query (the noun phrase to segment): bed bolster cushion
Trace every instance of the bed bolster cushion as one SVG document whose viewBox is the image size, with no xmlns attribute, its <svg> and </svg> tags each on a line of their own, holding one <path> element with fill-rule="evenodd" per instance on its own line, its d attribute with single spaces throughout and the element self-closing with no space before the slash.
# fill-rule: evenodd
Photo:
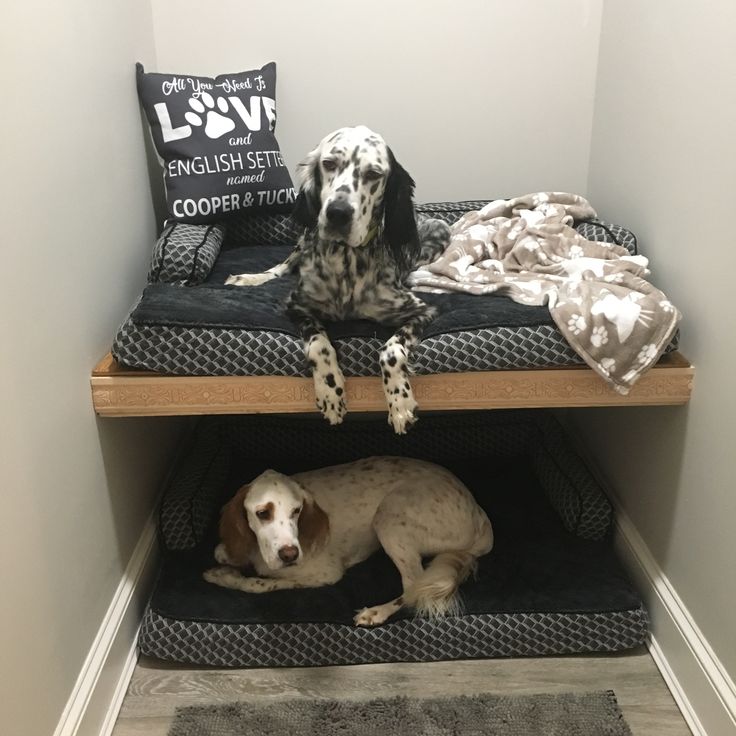
<svg viewBox="0 0 736 736">
<path fill-rule="evenodd" d="M 207 278 L 220 252 L 225 233 L 225 227 L 220 224 L 205 225 L 169 222 L 164 229 L 154 247 L 148 275 L 148 283 L 172 283 L 186 285 L 199 284 Z"/>
</svg>

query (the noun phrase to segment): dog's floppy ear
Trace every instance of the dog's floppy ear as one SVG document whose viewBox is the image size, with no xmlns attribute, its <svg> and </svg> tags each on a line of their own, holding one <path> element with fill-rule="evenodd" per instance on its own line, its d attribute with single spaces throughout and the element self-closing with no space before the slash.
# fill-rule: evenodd
<svg viewBox="0 0 736 736">
<path fill-rule="evenodd" d="M 302 486 L 304 501 L 303 507 L 299 517 L 298 524 L 299 541 L 303 551 L 312 552 L 323 547 L 327 540 L 329 533 L 329 518 L 322 508 L 318 505 L 311 494 Z"/>
<path fill-rule="evenodd" d="M 309 229 L 315 228 L 321 207 L 320 192 L 322 186 L 321 173 L 319 168 L 320 148 L 318 147 L 309 153 L 305 159 L 298 166 L 298 176 L 300 183 L 300 189 L 292 212 L 292 216 L 296 222 Z"/>
<path fill-rule="evenodd" d="M 400 266 L 408 265 L 418 250 L 418 236 L 413 201 L 415 182 L 405 169 L 400 165 L 389 147 L 388 154 L 390 169 L 384 195 L 384 237 Z"/>
<path fill-rule="evenodd" d="M 219 527 L 219 533 L 221 541 L 224 545 L 228 557 L 233 564 L 240 567 L 250 564 L 252 554 L 257 548 L 257 539 L 248 522 L 244 505 L 244 500 L 250 488 L 250 484 L 246 484 L 239 489 L 234 496 L 222 509 Z"/>
</svg>

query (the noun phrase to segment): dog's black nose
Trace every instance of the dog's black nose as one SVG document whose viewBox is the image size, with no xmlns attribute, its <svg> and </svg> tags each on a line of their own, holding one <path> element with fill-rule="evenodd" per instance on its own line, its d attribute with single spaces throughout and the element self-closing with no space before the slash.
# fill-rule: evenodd
<svg viewBox="0 0 736 736">
<path fill-rule="evenodd" d="M 285 563 L 289 564 L 295 562 L 299 555 L 299 550 L 296 546 L 290 545 L 289 546 L 285 546 L 279 549 L 278 554 L 279 558 Z"/>
<path fill-rule="evenodd" d="M 354 210 L 352 206 L 346 201 L 342 199 L 338 199 L 329 203 L 325 211 L 326 218 L 331 225 L 338 226 L 344 226 L 348 224 L 352 218 Z"/>
</svg>

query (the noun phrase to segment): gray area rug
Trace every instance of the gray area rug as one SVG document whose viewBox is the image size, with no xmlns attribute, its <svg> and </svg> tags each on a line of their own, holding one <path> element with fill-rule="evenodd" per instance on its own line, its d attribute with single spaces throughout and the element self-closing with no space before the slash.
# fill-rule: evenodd
<svg viewBox="0 0 736 736">
<path fill-rule="evenodd" d="M 620 710 L 612 690 L 599 692 L 505 696 L 489 694 L 424 699 L 400 697 L 362 701 L 308 700 L 279 701 L 268 705 L 241 702 L 225 705 L 178 707 L 168 736 L 538 736 L 632 736 Z"/>
</svg>

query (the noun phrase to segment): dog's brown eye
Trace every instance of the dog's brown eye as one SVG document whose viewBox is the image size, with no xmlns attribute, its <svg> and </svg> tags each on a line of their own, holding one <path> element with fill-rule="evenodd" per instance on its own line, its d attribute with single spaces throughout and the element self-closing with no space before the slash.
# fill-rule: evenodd
<svg viewBox="0 0 736 736">
<path fill-rule="evenodd" d="M 292 513 L 292 517 L 297 516 L 301 511 L 301 507 L 294 509 Z"/>
<path fill-rule="evenodd" d="M 336 161 L 332 160 L 323 160 L 322 165 L 325 171 L 335 171 L 337 167 Z"/>
<path fill-rule="evenodd" d="M 270 514 L 268 510 L 266 509 L 256 510 L 256 515 L 258 519 L 262 520 L 266 520 L 269 518 Z"/>
<path fill-rule="evenodd" d="M 381 171 L 371 169 L 365 172 L 364 177 L 367 181 L 374 181 L 380 179 L 383 175 Z"/>
</svg>

